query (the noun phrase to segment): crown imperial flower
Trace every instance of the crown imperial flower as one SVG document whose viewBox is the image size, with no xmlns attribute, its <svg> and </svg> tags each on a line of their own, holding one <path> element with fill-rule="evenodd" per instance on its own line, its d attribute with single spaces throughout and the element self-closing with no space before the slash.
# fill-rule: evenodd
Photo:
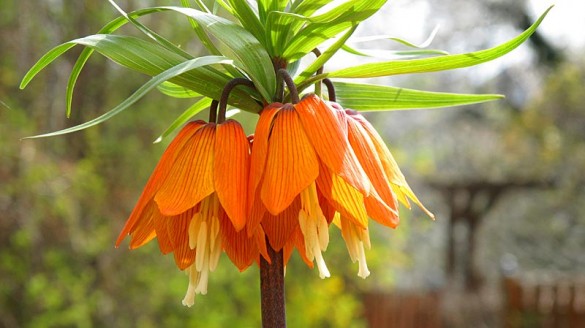
<svg viewBox="0 0 585 328">
<path fill-rule="evenodd" d="M 173 253 L 177 267 L 189 273 L 189 286 L 183 304 L 190 306 L 194 303 L 194 294 L 206 294 L 209 273 L 215 270 L 222 251 L 226 252 L 228 256 L 241 271 L 257 260 L 261 251 L 267 258 L 264 234 L 259 226 L 249 236 L 244 227 L 246 223 L 246 196 L 249 165 L 249 142 L 240 124 L 230 119 L 220 124 L 199 121 L 188 123 L 179 133 L 166 150 L 154 171 L 128 220 L 116 242 L 116 246 L 120 245 L 125 236 L 131 235 L 130 249 L 139 247 L 156 237 L 162 254 Z"/>
</svg>

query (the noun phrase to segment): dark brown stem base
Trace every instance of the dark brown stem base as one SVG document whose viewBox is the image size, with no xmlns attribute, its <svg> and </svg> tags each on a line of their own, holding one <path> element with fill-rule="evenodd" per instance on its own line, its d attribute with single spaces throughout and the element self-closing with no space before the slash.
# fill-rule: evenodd
<svg viewBox="0 0 585 328">
<path fill-rule="evenodd" d="M 268 250 L 272 263 L 268 263 L 264 258 L 261 258 L 260 270 L 261 290 L 261 300 L 262 326 L 265 328 L 282 328 L 286 327 L 285 299 L 284 274 L 283 251 L 278 252 L 274 251 L 270 245 L 267 245 Z"/>
</svg>

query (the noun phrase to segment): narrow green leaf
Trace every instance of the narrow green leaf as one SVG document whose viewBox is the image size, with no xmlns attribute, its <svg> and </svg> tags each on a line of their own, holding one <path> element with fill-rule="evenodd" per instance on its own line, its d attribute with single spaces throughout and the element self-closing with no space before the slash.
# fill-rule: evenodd
<svg viewBox="0 0 585 328">
<path fill-rule="evenodd" d="M 73 67 L 67 83 L 66 94 L 66 116 L 69 118 L 72 110 L 72 103 L 74 88 L 78 78 L 85 64 L 94 51 L 92 48 L 85 48 L 80 54 Z M 106 24 L 97 34 L 107 34 L 113 32 L 128 22 L 128 20 L 123 17 L 119 17 Z M 154 12 L 153 10 L 145 9 L 130 13 L 130 17 L 137 17 Z"/>
<path fill-rule="evenodd" d="M 361 1 L 356 0 L 349 1 L 323 14 L 316 16 L 310 18 L 310 23 L 306 23 L 302 29 L 297 34 L 294 30 L 281 56 L 289 60 L 295 60 L 300 58 L 325 41 L 366 19 L 378 11 L 380 7 L 386 3 L 386 0 L 381 0 Z"/>
<path fill-rule="evenodd" d="M 79 56 L 72 69 L 67 85 L 66 93 L 67 111 L 67 117 L 70 117 L 72 103 L 73 93 L 76 82 L 85 64 L 94 51 L 92 48 L 85 48 Z M 164 11 L 163 9 L 154 7 L 156 8 L 147 8 L 134 11 L 126 14 L 127 17 L 124 16 L 116 18 L 104 26 L 97 34 L 108 34 L 117 30 L 132 20 L 136 21 L 135 18 L 158 12 Z M 212 55 L 221 55 L 202 28 L 198 26 L 197 22 L 189 18 L 194 26 L 195 31 L 199 39 L 205 47 L 209 50 Z M 234 77 L 241 77 L 242 75 L 235 68 L 230 65 L 224 65 L 224 68 Z M 179 51 L 180 52 L 175 51 L 187 59 L 193 58 L 189 54 Z M 182 0 L 182 4 L 188 4 L 189 0 Z M 206 8 L 204 4 L 198 1 L 199 4 Z"/>
<path fill-rule="evenodd" d="M 144 96 L 148 92 L 163 82 L 178 76 L 184 73 L 202 66 L 221 63 L 226 64 L 230 62 L 227 58 L 218 56 L 205 56 L 183 62 L 155 76 L 143 85 L 130 96 L 117 106 L 106 113 L 94 119 L 79 125 L 58 131 L 40 135 L 25 138 L 25 139 L 47 137 L 60 135 L 82 130 L 106 121 L 126 109 Z"/>
<path fill-rule="evenodd" d="M 349 53 L 354 55 L 366 57 L 370 57 L 371 56 L 354 48 L 346 44 L 344 44 L 341 49 Z"/>
<path fill-rule="evenodd" d="M 216 55 L 220 54 L 219 50 L 215 47 L 207 35 L 204 31 L 195 20 L 190 17 L 187 17 L 188 20 L 193 29 L 196 33 L 201 43 L 209 50 L 211 54 Z M 207 7 L 202 1 L 196 1 L 201 10 L 207 13 L 212 13 Z M 181 4 L 186 8 L 191 8 L 189 0 L 181 0 Z"/>
<path fill-rule="evenodd" d="M 156 44 L 133 37 L 107 34 L 108 35 L 93 35 L 70 41 L 51 50 L 34 65 L 24 78 L 22 85 L 26 85 L 35 74 L 64 52 L 77 43 L 94 49 L 115 62 L 130 69 L 153 76 L 158 74 L 165 70 L 184 62 L 184 58 Z M 171 82 L 180 85 L 210 98 L 219 99 L 222 90 L 225 85 L 232 77 L 212 67 L 204 66 L 187 72 L 180 76 L 173 78 Z M 243 90 L 235 89 L 230 97 L 230 104 L 246 111 L 257 112 L 262 109 L 256 99 L 260 99 L 258 94 L 247 92 Z M 88 58 L 79 58 L 84 61 Z"/>
<path fill-rule="evenodd" d="M 229 0 L 230 3 L 234 10 L 234 13 L 244 28 L 257 38 L 256 39 L 262 43 L 266 42 L 265 41 L 264 27 L 261 23 L 258 16 L 251 7 L 247 1 L 243 0 Z"/>
<path fill-rule="evenodd" d="M 268 54 L 264 48 L 256 38 L 242 27 L 228 20 L 190 8 L 174 7 L 157 7 L 163 10 L 171 10 L 188 16 L 196 20 L 206 31 L 212 35 L 225 46 L 222 52 L 225 56 L 233 60 L 235 66 L 240 68 L 245 71 L 265 100 L 271 101 L 275 92 L 276 84 L 276 79 L 273 65 Z"/>
<path fill-rule="evenodd" d="M 342 49 L 352 54 L 360 56 L 371 57 L 386 59 L 391 60 L 389 59 L 398 60 L 400 58 L 406 59 L 411 58 L 420 58 L 432 56 L 441 56 L 450 55 L 446 51 L 434 49 L 399 50 L 395 51 L 390 50 L 376 49 L 360 49 L 352 48 L 346 45 Z"/>
<path fill-rule="evenodd" d="M 210 53 L 212 55 L 222 55 L 221 53 L 213 43 L 209 37 L 204 30 L 197 21 L 190 17 L 186 17 L 196 34 L 198 39 L 203 45 Z M 234 77 L 242 77 L 242 75 L 237 69 L 230 65 L 224 65 L 224 69 L 228 72 Z M 209 14 L 212 14 L 207 5 L 201 1 L 197 0 L 196 2 L 201 9 L 203 11 Z M 186 8 L 190 8 L 190 0 L 181 0 L 181 4 Z M 219 5 L 215 2 L 214 7 Z M 132 16 L 132 13 L 129 15 Z"/>
<path fill-rule="evenodd" d="M 167 81 L 157 86 L 157 89 L 164 94 L 176 98 L 192 98 L 201 97 L 201 94 L 195 92 L 189 89 L 179 85 Z"/>
<path fill-rule="evenodd" d="M 453 69 L 477 65 L 500 57 L 508 53 L 516 48 L 529 38 L 540 24 L 552 7 L 552 6 L 546 10 L 534 24 L 521 34 L 511 40 L 493 48 L 469 53 L 443 56 L 430 58 L 397 61 L 391 61 L 375 63 L 370 63 L 343 69 L 329 73 L 329 77 L 346 78 L 364 78 L 385 76 L 401 74 L 431 72 Z"/>
<path fill-rule="evenodd" d="M 418 45 L 400 38 L 387 35 L 379 35 L 363 37 L 352 39 L 351 43 L 356 43 L 376 41 L 387 40 L 395 41 L 408 47 L 421 49 L 426 48 L 431 44 L 435 37 L 439 29 L 438 25 L 433 30 L 427 39 Z"/>
<path fill-rule="evenodd" d="M 259 20 L 264 26 L 266 23 L 268 12 L 272 10 L 270 8 L 272 0 L 258 0 L 257 2 L 258 16 Z"/>
<path fill-rule="evenodd" d="M 204 2 L 200 0 L 195 0 L 195 2 L 201 10 L 208 13 L 212 13 L 212 12 Z M 181 5 L 182 3 L 183 7 L 191 8 L 190 4 L 190 0 L 181 0 Z M 191 20 L 193 19 L 189 18 L 190 21 L 193 21 Z"/>
<path fill-rule="evenodd" d="M 229 13 L 233 15 L 234 15 L 234 13 L 233 9 L 230 4 L 226 2 L 223 0 L 215 0 L 214 3 L 214 8 L 212 12 L 215 15 L 220 8 L 220 7 L 224 9 Z"/>
<path fill-rule="evenodd" d="M 393 51 L 378 49 L 358 49 L 346 44 L 342 45 L 342 50 L 355 55 L 366 57 L 374 57 L 386 59 L 395 59 L 399 56 L 420 57 L 438 55 L 450 55 L 446 51 L 434 49 L 426 49 L 432 42 L 438 31 L 439 27 L 437 26 L 431 33 L 424 42 L 418 45 L 402 39 L 386 35 L 380 35 L 365 37 L 353 38 L 349 43 L 353 44 L 358 43 L 375 41 L 388 40 L 394 41 L 411 48 L 415 48 L 417 50 L 403 50 Z"/>
<path fill-rule="evenodd" d="M 291 6 L 290 11 L 303 16 L 310 16 L 318 10 L 331 2 L 331 0 L 299 0 L 294 2 Z"/>
<path fill-rule="evenodd" d="M 463 94 L 445 93 L 424 91 L 402 88 L 375 85 L 340 82 L 334 82 L 337 100 L 343 107 L 361 111 L 381 111 L 436 108 L 466 105 L 496 100 L 504 97 L 502 95 L 488 94 Z"/>
<path fill-rule="evenodd" d="M 167 49 L 187 59 L 191 59 L 194 57 L 189 54 L 166 39 L 144 25 L 139 22 L 131 16 L 126 13 L 123 9 L 116 4 L 114 0 L 108 0 L 113 7 L 129 22 L 151 39 Z"/>
<path fill-rule="evenodd" d="M 286 44 L 291 37 L 299 31 L 305 22 L 309 20 L 307 17 L 293 13 L 277 11 L 269 11 L 266 23 L 266 32 L 267 30 L 266 40 L 267 50 L 272 57 L 282 57 L 282 53 L 285 51 Z"/>
<path fill-rule="evenodd" d="M 342 17 L 347 17 L 352 16 L 356 20 L 360 20 L 360 21 L 376 12 L 381 6 L 385 4 L 387 0 L 377 1 L 372 0 L 368 1 L 358 0 L 351 0 L 343 3 L 322 14 L 310 17 L 310 23 L 317 23 L 328 24 Z"/>
<path fill-rule="evenodd" d="M 193 117 L 205 109 L 210 107 L 212 99 L 205 97 L 195 103 L 187 109 L 178 117 L 171 124 L 153 143 L 159 143 L 165 138 L 172 133 L 181 126 L 189 121 Z"/>
<path fill-rule="evenodd" d="M 24 89 L 33 78 L 43 69 L 53 61 L 71 48 L 76 44 L 72 43 L 66 43 L 55 47 L 41 57 L 25 75 L 22 80 L 20 85 L 20 89 Z"/>
<path fill-rule="evenodd" d="M 319 68 L 323 67 L 328 60 L 340 49 L 349 38 L 353 34 L 357 27 L 357 24 L 351 28 L 341 37 L 325 51 L 314 61 L 295 79 L 295 83 L 299 83 L 308 77 L 314 74 Z"/>
</svg>

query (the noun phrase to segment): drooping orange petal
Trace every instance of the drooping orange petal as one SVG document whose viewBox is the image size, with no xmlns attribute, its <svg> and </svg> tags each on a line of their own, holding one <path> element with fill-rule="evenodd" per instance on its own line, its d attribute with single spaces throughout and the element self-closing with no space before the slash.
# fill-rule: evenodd
<svg viewBox="0 0 585 328">
<path fill-rule="evenodd" d="M 241 125 L 237 122 L 233 120 L 229 120 L 217 126 L 216 133 L 214 165 L 214 180 L 215 190 L 222 206 L 237 231 L 239 231 L 245 226 L 246 220 L 246 216 L 249 168 L 249 162 L 250 150 L 249 143 Z"/>
<path fill-rule="evenodd" d="M 268 253 L 266 241 L 266 236 L 263 229 L 259 226 L 258 226 L 253 234 L 254 239 L 255 238 L 256 242 L 259 252 L 264 258 L 268 263 L 272 263 L 270 257 Z M 260 264 L 260 258 L 258 258 L 256 263 Z"/>
<path fill-rule="evenodd" d="M 173 217 L 173 221 L 169 222 L 168 231 L 170 238 L 173 243 L 174 250 L 173 251 L 175 262 L 177 266 L 180 270 L 184 270 L 194 263 L 196 254 L 195 250 L 191 249 L 189 245 L 188 227 L 193 216 L 193 211 L 188 211 L 180 215 Z"/>
<path fill-rule="evenodd" d="M 140 218 L 146 205 L 153 197 L 155 193 L 160 187 L 167 175 L 176 158 L 186 143 L 197 130 L 206 124 L 202 121 L 195 121 L 187 124 L 177 135 L 169 145 L 163 154 L 147 183 L 137 203 L 129 217 L 116 242 L 116 247 L 118 247 L 123 239 L 129 234 L 136 229 L 136 225 Z"/>
<path fill-rule="evenodd" d="M 261 113 L 254 134 L 250 160 L 250 165 L 249 186 L 247 204 L 248 213 L 252 208 L 256 194 L 256 190 L 260 184 L 263 174 L 265 166 L 268 149 L 268 139 L 271 133 L 273 120 L 275 116 L 279 111 L 282 104 L 278 103 L 273 103 L 264 108 Z"/>
<path fill-rule="evenodd" d="M 344 129 L 346 128 L 339 121 L 334 112 L 328 105 L 315 95 L 309 95 L 296 105 L 295 108 L 299 116 L 311 143 L 319 157 L 327 166 L 331 171 L 340 176 L 348 183 L 365 195 L 369 195 L 370 185 L 368 178 L 359 164 L 349 144 Z"/>
<path fill-rule="evenodd" d="M 399 223 L 399 218 L 398 211 L 388 206 L 377 194 L 378 193 L 373 192 L 369 196 L 365 198 L 364 203 L 369 217 L 381 224 L 387 226 L 391 228 L 396 228 Z"/>
<path fill-rule="evenodd" d="M 162 215 L 153 219 L 153 223 L 155 228 L 157 239 L 161 253 L 164 254 L 168 254 L 174 250 L 174 246 L 168 231 L 168 222 L 175 217 L 166 217 Z"/>
<path fill-rule="evenodd" d="M 249 211 L 249 215 L 247 221 L 247 226 L 248 236 L 252 236 L 255 232 L 257 228 L 258 228 L 264 217 L 266 212 L 266 209 L 260 198 L 260 192 L 261 191 L 257 190 L 251 210 Z"/>
<path fill-rule="evenodd" d="M 293 234 L 289 239 L 285 245 L 283 249 L 283 255 L 284 265 L 286 266 L 295 248 L 296 248 L 303 261 L 308 267 L 312 269 L 314 265 L 313 261 L 309 260 L 306 254 L 305 238 L 302 233 L 300 226 L 297 226 Z"/>
<path fill-rule="evenodd" d="M 154 227 L 153 222 L 150 218 L 149 220 L 145 221 L 143 225 L 139 226 L 132 235 L 132 239 L 129 246 L 130 249 L 135 249 L 140 247 L 144 245 L 156 237 L 156 233 Z"/>
<path fill-rule="evenodd" d="M 270 138 L 264 175 L 264 179 L 261 188 L 261 198 L 268 211 L 273 215 L 277 215 L 287 208 L 298 195 L 314 181 L 319 173 L 319 166 L 317 156 L 307 137 L 297 114 L 291 106 L 284 105 L 274 120 L 274 124 Z"/>
<path fill-rule="evenodd" d="M 292 235 L 299 224 L 298 221 L 298 216 L 301 206 L 300 199 L 297 197 L 289 207 L 278 215 L 276 216 L 266 213 L 262 221 L 262 226 L 268 238 L 270 246 L 276 251 L 280 251 Z"/>
<path fill-rule="evenodd" d="M 322 212 L 325 217 L 328 224 L 332 222 L 336 212 L 335 208 L 329 203 L 329 201 L 320 191 L 318 191 L 319 205 L 320 209 L 321 208 Z"/>
<path fill-rule="evenodd" d="M 219 219 L 220 223 L 220 230 L 223 248 L 227 255 L 237 268 L 242 271 L 249 267 L 259 256 L 259 252 L 255 237 L 250 238 L 245 230 L 236 231 L 230 220 L 222 210 Z"/>
<path fill-rule="evenodd" d="M 396 198 L 386 177 L 383 166 L 378 155 L 375 145 L 363 127 L 358 122 L 354 121 L 351 117 L 347 118 L 345 112 L 337 111 L 346 118 L 348 129 L 348 137 L 351 147 L 353 148 L 357 158 L 370 180 L 372 185 L 382 201 L 389 207 L 396 211 L 398 207 Z"/>
<path fill-rule="evenodd" d="M 407 197 L 413 201 L 430 217 L 434 219 L 434 214 L 427 210 L 414 193 L 409 186 L 396 161 L 380 136 L 371 124 L 360 115 L 353 115 L 353 118 L 361 124 L 370 137 L 375 146 L 380 158 L 384 171 L 392 186 L 392 189 L 396 195 L 398 200 L 404 204 L 408 209 L 410 206 Z"/>
<path fill-rule="evenodd" d="M 364 204 L 364 196 L 356 189 L 339 176 L 335 175 L 324 165 L 320 165 L 320 172 L 317 181 L 317 187 L 322 194 L 335 208 L 338 212 L 351 218 L 358 225 L 363 228 L 367 228 L 367 213 Z"/>
<path fill-rule="evenodd" d="M 171 217 L 165 217 L 166 220 L 167 232 L 172 244 L 174 249 L 177 248 L 185 243 L 189 244 L 189 238 L 188 227 L 195 215 L 199 210 L 198 206 L 196 206 L 179 215 Z M 184 225 L 186 224 L 187 226 L 186 231 Z"/>
<path fill-rule="evenodd" d="M 154 221 L 156 218 L 161 216 L 156 206 L 155 202 L 151 199 L 146 205 L 138 218 L 135 225 L 134 224 L 133 230 L 129 232 L 131 236 L 130 246 L 129 244 L 130 249 L 134 249 L 139 247 L 145 244 L 156 237 L 156 233 L 154 223 Z"/>
<path fill-rule="evenodd" d="M 213 163 L 215 140 L 215 124 L 211 123 L 206 125 L 198 130 L 184 147 L 171 168 L 168 176 L 155 196 L 155 200 L 162 214 L 168 216 L 178 215 L 193 207 L 203 199 L 209 195 L 214 191 L 213 174 Z"/>
</svg>

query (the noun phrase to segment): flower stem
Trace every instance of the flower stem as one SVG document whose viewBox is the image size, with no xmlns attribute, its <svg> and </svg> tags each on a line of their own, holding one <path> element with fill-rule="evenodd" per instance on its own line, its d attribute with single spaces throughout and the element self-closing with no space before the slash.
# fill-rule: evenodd
<svg viewBox="0 0 585 328">
<path fill-rule="evenodd" d="M 296 86 L 293 80 L 287 71 L 283 67 L 276 72 L 277 80 L 282 80 L 284 83 L 278 85 L 277 92 L 277 101 L 282 101 L 282 97 L 284 89 L 284 84 L 288 87 L 291 100 L 292 104 L 297 104 L 300 100 Z"/>
<path fill-rule="evenodd" d="M 320 80 L 315 83 L 315 94 L 319 97 L 321 97 L 322 89 L 321 81 Z M 315 55 L 317 58 L 321 56 L 321 53 L 319 49 L 318 48 L 314 48 L 312 51 Z M 324 70 L 323 66 L 321 66 L 317 71 L 316 73 L 317 75 L 322 74 Z"/>
<path fill-rule="evenodd" d="M 224 122 L 226 118 L 226 112 L 230 93 L 236 86 L 241 85 L 245 85 L 251 89 L 255 90 L 255 86 L 252 81 L 245 78 L 234 78 L 227 83 L 222 91 L 221 96 L 219 102 L 219 107 L 217 115 L 216 123 L 220 124 Z"/>
<path fill-rule="evenodd" d="M 276 252 L 267 242 L 268 253 L 272 263 L 269 263 L 261 256 L 260 272 L 261 288 L 261 300 L 262 326 L 265 328 L 282 328 L 286 327 L 285 299 L 283 251 Z"/>
<path fill-rule="evenodd" d="M 322 80 L 323 84 L 325 84 L 328 90 L 328 100 L 334 102 L 336 102 L 336 95 L 335 91 L 334 86 L 331 80 L 327 78 L 326 78 Z"/>
</svg>

